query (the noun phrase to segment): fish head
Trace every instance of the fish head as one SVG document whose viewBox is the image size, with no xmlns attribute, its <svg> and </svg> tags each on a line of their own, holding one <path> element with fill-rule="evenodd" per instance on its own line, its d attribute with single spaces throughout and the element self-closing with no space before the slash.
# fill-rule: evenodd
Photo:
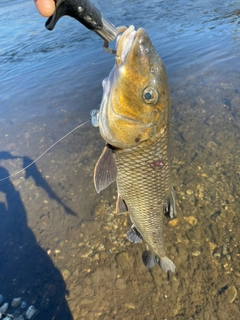
<svg viewBox="0 0 240 320">
<path fill-rule="evenodd" d="M 149 139 L 155 136 L 161 130 L 165 129 L 169 120 L 170 108 L 170 100 L 169 87 L 164 65 L 164 63 L 158 55 L 146 31 L 141 28 L 136 31 L 132 25 L 117 39 L 116 52 L 116 60 L 115 65 L 108 77 L 103 82 L 103 96 L 100 108 L 99 119 L 100 132 L 105 141 L 117 148 L 123 149 L 136 146 L 141 142 Z"/>
</svg>

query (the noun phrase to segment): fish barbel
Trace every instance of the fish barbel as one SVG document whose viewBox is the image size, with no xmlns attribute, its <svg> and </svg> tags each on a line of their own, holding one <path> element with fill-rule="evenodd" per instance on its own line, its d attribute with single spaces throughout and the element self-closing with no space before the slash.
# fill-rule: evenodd
<svg viewBox="0 0 240 320">
<path fill-rule="evenodd" d="M 175 197 L 170 178 L 168 155 L 168 141 L 169 123 L 171 107 L 169 86 L 163 62 L 156 52 L 154 47 L 146 31 L 141 28 L 136 31 L 132 25 L 117 39 L 116 58 L 115 65 L 108 77 L 103 82 L 103 97 L 98 115 L 95 126 L 99 126 L 101 136 L 107 143 L 96 165 L 94 173 L 94 181 L 97 192 L 103 190 L 116 179 L 118 192 L 118 198 L 116 208 L 117 213 L 128 212 L 133 225 L 127 233 L 128 240 L 137 243 L 144 240 L 149 248 L 142 255 L 143 263 L 150 268 L 159 263 L 164 271 L 175 271 L 175 265 L 167 256 L 164 248 L 163 217 L 166 211 L 172 219 L 176 216 Z"/>
</svg>

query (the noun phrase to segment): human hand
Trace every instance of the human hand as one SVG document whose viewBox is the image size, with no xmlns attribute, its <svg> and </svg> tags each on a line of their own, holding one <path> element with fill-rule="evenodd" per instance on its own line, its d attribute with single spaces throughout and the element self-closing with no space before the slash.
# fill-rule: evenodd
<svg viewBox="0 0 240 320">
<path fill-rule="evenodd" d="M 55 10 L 55 1 L 53 0 L 34 0 L 36 6 L 40 14 L 45 17 L 49 17 L 49 16 L 53 15 L 53 14 Z"/>
</svg>

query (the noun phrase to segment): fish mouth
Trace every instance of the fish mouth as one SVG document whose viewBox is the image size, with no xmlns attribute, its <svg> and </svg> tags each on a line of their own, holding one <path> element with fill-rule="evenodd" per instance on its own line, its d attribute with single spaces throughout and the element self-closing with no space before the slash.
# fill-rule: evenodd
<svg viewBox="0 0 240 320">
<path fill-rule="evenodd" d="M 132 25 L 126 30 L 125 30 L 123 34 L 119 35 L 118 36 L 116 42 L 116 65 L 118 68 L 120 67 L 126 62 L 129 52 L 134 49 L 138 48 L 139 52 L 140 51 L 142 55 L 144 51 L 144 46 L 148 46 L 148 40 L 146 39 L 149 39 L 148 35 L 144 29 L 140 28 L 136 31 L 133 25 Z"/>
<path fill-rule="evenodd" d="M 137 32 L 132 24 L 125 32 L 117 37 L 116 46 L 116 66 L 119 67 L 122 65 L 123 65 L 127 58 L 129 52 L 132 47 L 135 40 L 136 40 L 138 31 Z"/>
</svg>

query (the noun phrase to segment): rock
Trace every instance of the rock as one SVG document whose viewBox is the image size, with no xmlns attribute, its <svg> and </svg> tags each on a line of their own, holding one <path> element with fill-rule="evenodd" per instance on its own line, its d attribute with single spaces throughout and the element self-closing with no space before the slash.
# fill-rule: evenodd
<svg viewBox="0 0 240 320">
<path fill-rule="evenodd" d="M 32 319 L 38 314 L 38 310 L 32 305 L 30 306 L 29 307 L 26 312 L 26 318 L 28 319 Z"/>
<path fill-rule="evenodd" d="M 227 245 L 225 244 L 224 243 L 222 253 L 224 256 L 228 254 Z"/>
<path fill-rule="evenodd" d="M 198 250 L 196 250 L 192 252 L 192 255 L 194 256 L 198 256 L 202 253 Z"/>
<path fill-rule="evenodd" d="M 64 279 L 65 282 L 69 277 L 71 274 L 69 270 L 65 268 L 65 270 L 64 268 L 61 272 Z"/>
<path fill-rule="evenodd" d="M 11 305 L 14 309 L 15 308 L 21 303 L 22 299 L 20 297 L 18 298 L 14 298 L 12 301 Z"/>
<path fill-rule="evenodd" d="M 19 315 L 15 317 L 14 316 L 13 320 L 24 320 L 24 316 L 23 315 Z"/>
<path fill-rule="evenodd" d="M 91 248 L 87 247 L 82 247 L 79 255 L 81 258 L 86 258 L 90 256 L 93 252 L 93 250 Z"/>
<path fill-rule="evenodd" d="M 24 320 L 24 316 L 22 315 L 18 315 L 18 316 L 13 318 L 13 320 Z"/>
<path fill-rule="evenodd" d="M 211 242 L 209 242 L 209 247 L 212 253 L 214 250 L 217 246 L 215 243 Z"/>
<path fill-rule="evenodd" d="M 194 226 L 197 224 L 198 220 L 193 216 L 189 216 L 187 217 L 183 217 L 184 221 L 188 223 L 189 225 Z"/>
<path fill-rule="evenodd" d="M 237 291 L 235 287 L 235 286 L 232 285 L 230 286 L 225 290 L 223 294 L 224 294 L 224 296 L 227 300 L 229 303 L 233 303 L 237 296 Z"/>
<path fill-rule="evenodd" d="M 4 314 L 4 312 L 5 314 L 7 310 L 9 305 L 8 303 L 4 303 L 1 307 L 0 309 L 0 313 Z"/>
<path fill-rule="evenodd" d="M 221 258 L 221 254 L 218 252 L 213 252 L 213 257 L 216 258 Z"/>
<path fill-rule="evenodd" d="M 179 224 L 179 218 L 174 218 L 176 219 L 171 220 L 168 222 L 168 226 L 173 228 L 178 226 Z"/>
<path fill-rule="evenodd" d="M 216 149 L 218 147 L 216 143 L 214 141 L 210 141 L 206 144 L 206 148 L 211 149 Z"/>
</svg>

